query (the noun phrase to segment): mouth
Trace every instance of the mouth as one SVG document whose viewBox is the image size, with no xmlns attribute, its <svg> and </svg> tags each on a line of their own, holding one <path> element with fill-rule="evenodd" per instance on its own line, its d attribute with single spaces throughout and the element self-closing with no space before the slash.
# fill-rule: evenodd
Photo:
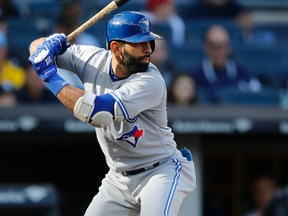
<svg viewBox="0 0 288 216">
<path fill-rule="evenodd" d="M 149 63 L 150 61 L 150 56 L 145 56 L 147 57 L 143 57 L 141 60 L 141 62 L 145 63 Z"/>
</svg>

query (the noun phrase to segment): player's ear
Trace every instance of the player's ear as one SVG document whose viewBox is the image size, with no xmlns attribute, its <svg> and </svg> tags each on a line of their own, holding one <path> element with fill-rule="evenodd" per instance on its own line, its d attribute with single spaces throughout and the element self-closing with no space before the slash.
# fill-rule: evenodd
<svg viewBox="0 0 288 216">
<path fill-rule="evenodd" d="M 110 44 L 111 51 L 117 56 L 121 55 L 121 53 L 122 43 L 118 41 L 111 41 Z"/>
</svg>

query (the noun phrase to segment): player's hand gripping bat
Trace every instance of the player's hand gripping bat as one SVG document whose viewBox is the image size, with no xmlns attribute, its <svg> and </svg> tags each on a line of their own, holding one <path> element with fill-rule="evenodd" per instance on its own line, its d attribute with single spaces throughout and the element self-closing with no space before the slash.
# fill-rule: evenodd
<svg viewBox="0 0 288 216">
<path fill-rule="evenodd" d="M 102 18 L 118 8 L 119 7 L 129 1 L 130 0 L 114 0 L 107 5 L 101 10 L 88 20 L 80 26 L 67 36 L 67 41 L 70 42 L 74 40 L 79 34 L 83 32 L 97 22 L 102 19 Z"/>
</svg>

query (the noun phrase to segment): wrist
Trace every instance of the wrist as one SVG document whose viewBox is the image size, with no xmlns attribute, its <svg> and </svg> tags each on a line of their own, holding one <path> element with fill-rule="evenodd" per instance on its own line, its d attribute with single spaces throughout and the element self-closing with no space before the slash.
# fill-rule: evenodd
<svg viewBox="0 0 288 216">
<path fill-rule="evenodd" d="M 46 79 L 45 82 L 50 91 L 56 96 L 61 90 L 61 89 L 67 85 L 69 84 L 59 75 L 60 74 L 55 73 L 53 74 Z"/>
</svg>

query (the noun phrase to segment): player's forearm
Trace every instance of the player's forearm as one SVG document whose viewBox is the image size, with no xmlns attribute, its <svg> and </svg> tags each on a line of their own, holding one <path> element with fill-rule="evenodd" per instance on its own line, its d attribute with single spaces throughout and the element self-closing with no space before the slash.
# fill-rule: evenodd
<svg viewBox="0 0 288 216">
<path fill-rule="evenodd" d="M 66 85 L 68 86 L 63 87 L 59 93 L 58 92 L 57 97 L 61 102 L 64 105 L 70 110 L 73 112 L 75 104 L 80 97 L 84 95 L 84 91 L 78 88 L 74 87 L 70 85 Z"/>
</svg>

